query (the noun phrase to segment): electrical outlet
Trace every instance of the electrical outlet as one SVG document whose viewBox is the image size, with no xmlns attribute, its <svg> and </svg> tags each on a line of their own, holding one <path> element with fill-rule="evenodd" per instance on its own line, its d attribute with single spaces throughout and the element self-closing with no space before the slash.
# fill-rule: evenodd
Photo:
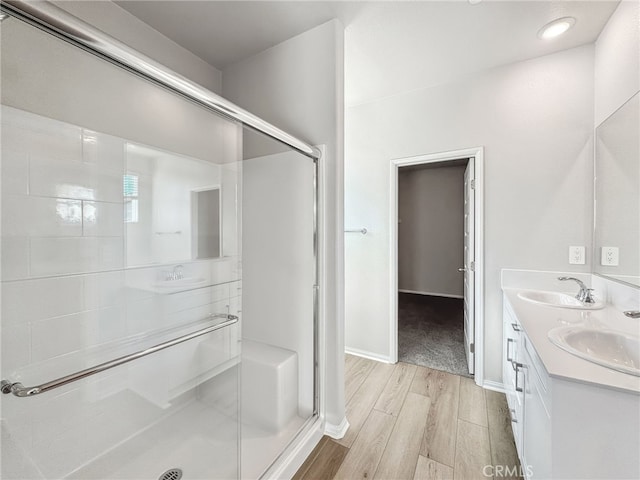
<svg viewBox="0 0 640 480">
<path fill-rule="evenodd" d="M 606 266 L 619 266 L 619 247 L 602 247 L 601 254 L 601 265 Z"/>
<path fill-rule="evenodd" d="M 569 246 L 569 264 L 575 264 L 580 265 L 585 264 L 585 246 Z"/>
</svg>

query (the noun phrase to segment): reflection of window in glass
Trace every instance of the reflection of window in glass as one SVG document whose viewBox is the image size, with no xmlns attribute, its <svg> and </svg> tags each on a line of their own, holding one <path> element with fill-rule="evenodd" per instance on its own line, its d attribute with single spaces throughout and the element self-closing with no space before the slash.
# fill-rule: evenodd
<svg viewBox="0 0 640 480">
<path fill-rule="evenodd" d="M 82 223 L 82 202 L 77 200 L 60 199 L 56 199 L 56 214 L 63 223 L 73 225 Z"/>
<path fill-rule="evenodd" d="M 139 219 L 138 212 L 138 197 L 139 193 L 138 188 L 138 175 L 132 174 L 125 174 L 123 177 L 123 186 L 125 209 L 125 223 L 137 223 Z"/>
</svg>

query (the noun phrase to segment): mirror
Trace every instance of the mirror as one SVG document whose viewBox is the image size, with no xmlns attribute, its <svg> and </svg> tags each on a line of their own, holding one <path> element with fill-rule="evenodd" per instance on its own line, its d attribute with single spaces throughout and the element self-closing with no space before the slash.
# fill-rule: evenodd
<svg viewBox="0 0 640 480">
<path fill-rule="evenodd" d="M 128 142 L 126 146 L 126 172 L 123 179 L 125 211 L 127 266 L 173 263 L 199 259 L 221 258 L 221 226 L 222 222 L 221 205 L 221 177 L 220 166 L 213 163 L 142 145 Z"/>
<path fill-rule="evenodd" d="M 640 287 L 640 93 L 637 93 L 602 123 L 596 130 L 595 167 L 595 205 L 594 252 L 594 272 L 611 279 Z"/>
</svg>

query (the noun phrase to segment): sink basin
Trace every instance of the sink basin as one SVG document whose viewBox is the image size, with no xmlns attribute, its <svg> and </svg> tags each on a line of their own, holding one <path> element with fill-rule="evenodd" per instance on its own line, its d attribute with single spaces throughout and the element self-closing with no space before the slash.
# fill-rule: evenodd
<svg viewBox="0 0 640 480">
<path fill-rule="evenodd" d="M 599 301 L 593 304 L 586 304 L 581 302 L 572 295 L 557 292 L 539 291 L 523 291 L 518 293 L 518 297 L 524 300 L 534 303 L 563 308 L 590 310 L 595 310 L 604 308 L 604 303 Z"/>
<path fill-rule="evenodd" d="M 204 278 L 196 277 L 188 277 L 180 279 L 163 281 L 154 283 L 153 287 L 160 289 L 174 290 L 179 289 L 183 289 L 196 288 L 202 286 L 206 284 L 206 280 Z"/>
<path fill-rule="evenodd" d="M 549 339 L 557 346 L 572 354 L 594 363 L 631 375 L 640 376 L 640 338 L 611 330 L 595 329 L 583 327 L 562 327 L 551 330 L 548 334 Z"/>
</svg>

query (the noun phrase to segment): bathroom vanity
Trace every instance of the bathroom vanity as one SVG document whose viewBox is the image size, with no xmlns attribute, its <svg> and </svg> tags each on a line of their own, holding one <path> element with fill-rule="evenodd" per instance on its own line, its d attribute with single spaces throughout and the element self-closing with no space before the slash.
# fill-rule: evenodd
<svg viewBox="0 0 640 480">
<path fill-rule="evenodd" d="M 550 331 L 571 326 L 590 331 L 615 331 L 636 339 L 640 326 L 638 319 L 626 318 L 620 309 L 608 303 L 601 309 L 586 310 L 548 305 L 531 301 L 530 291 L 556 291 L 563 286 L 567 293 L 572 286 L 554 285 L 555 274 L 551 272 L 531 272 L 532 277 L 527 282 L 525 272 L 503 271 L 503 377 L 511 415 L 514 437 L 524 476 L 535 479 L 640 478 L 640 376 L 620 372 L 577 356 L 555 345 L 549 338 Z M 631 292 L 627 302 L 635 302 L 638 295 Z M 607 294 L 600 288 L 598 292 L 604 300 Z M 590 275 L 582 275 L 588 283 Z"/>
</svg>

